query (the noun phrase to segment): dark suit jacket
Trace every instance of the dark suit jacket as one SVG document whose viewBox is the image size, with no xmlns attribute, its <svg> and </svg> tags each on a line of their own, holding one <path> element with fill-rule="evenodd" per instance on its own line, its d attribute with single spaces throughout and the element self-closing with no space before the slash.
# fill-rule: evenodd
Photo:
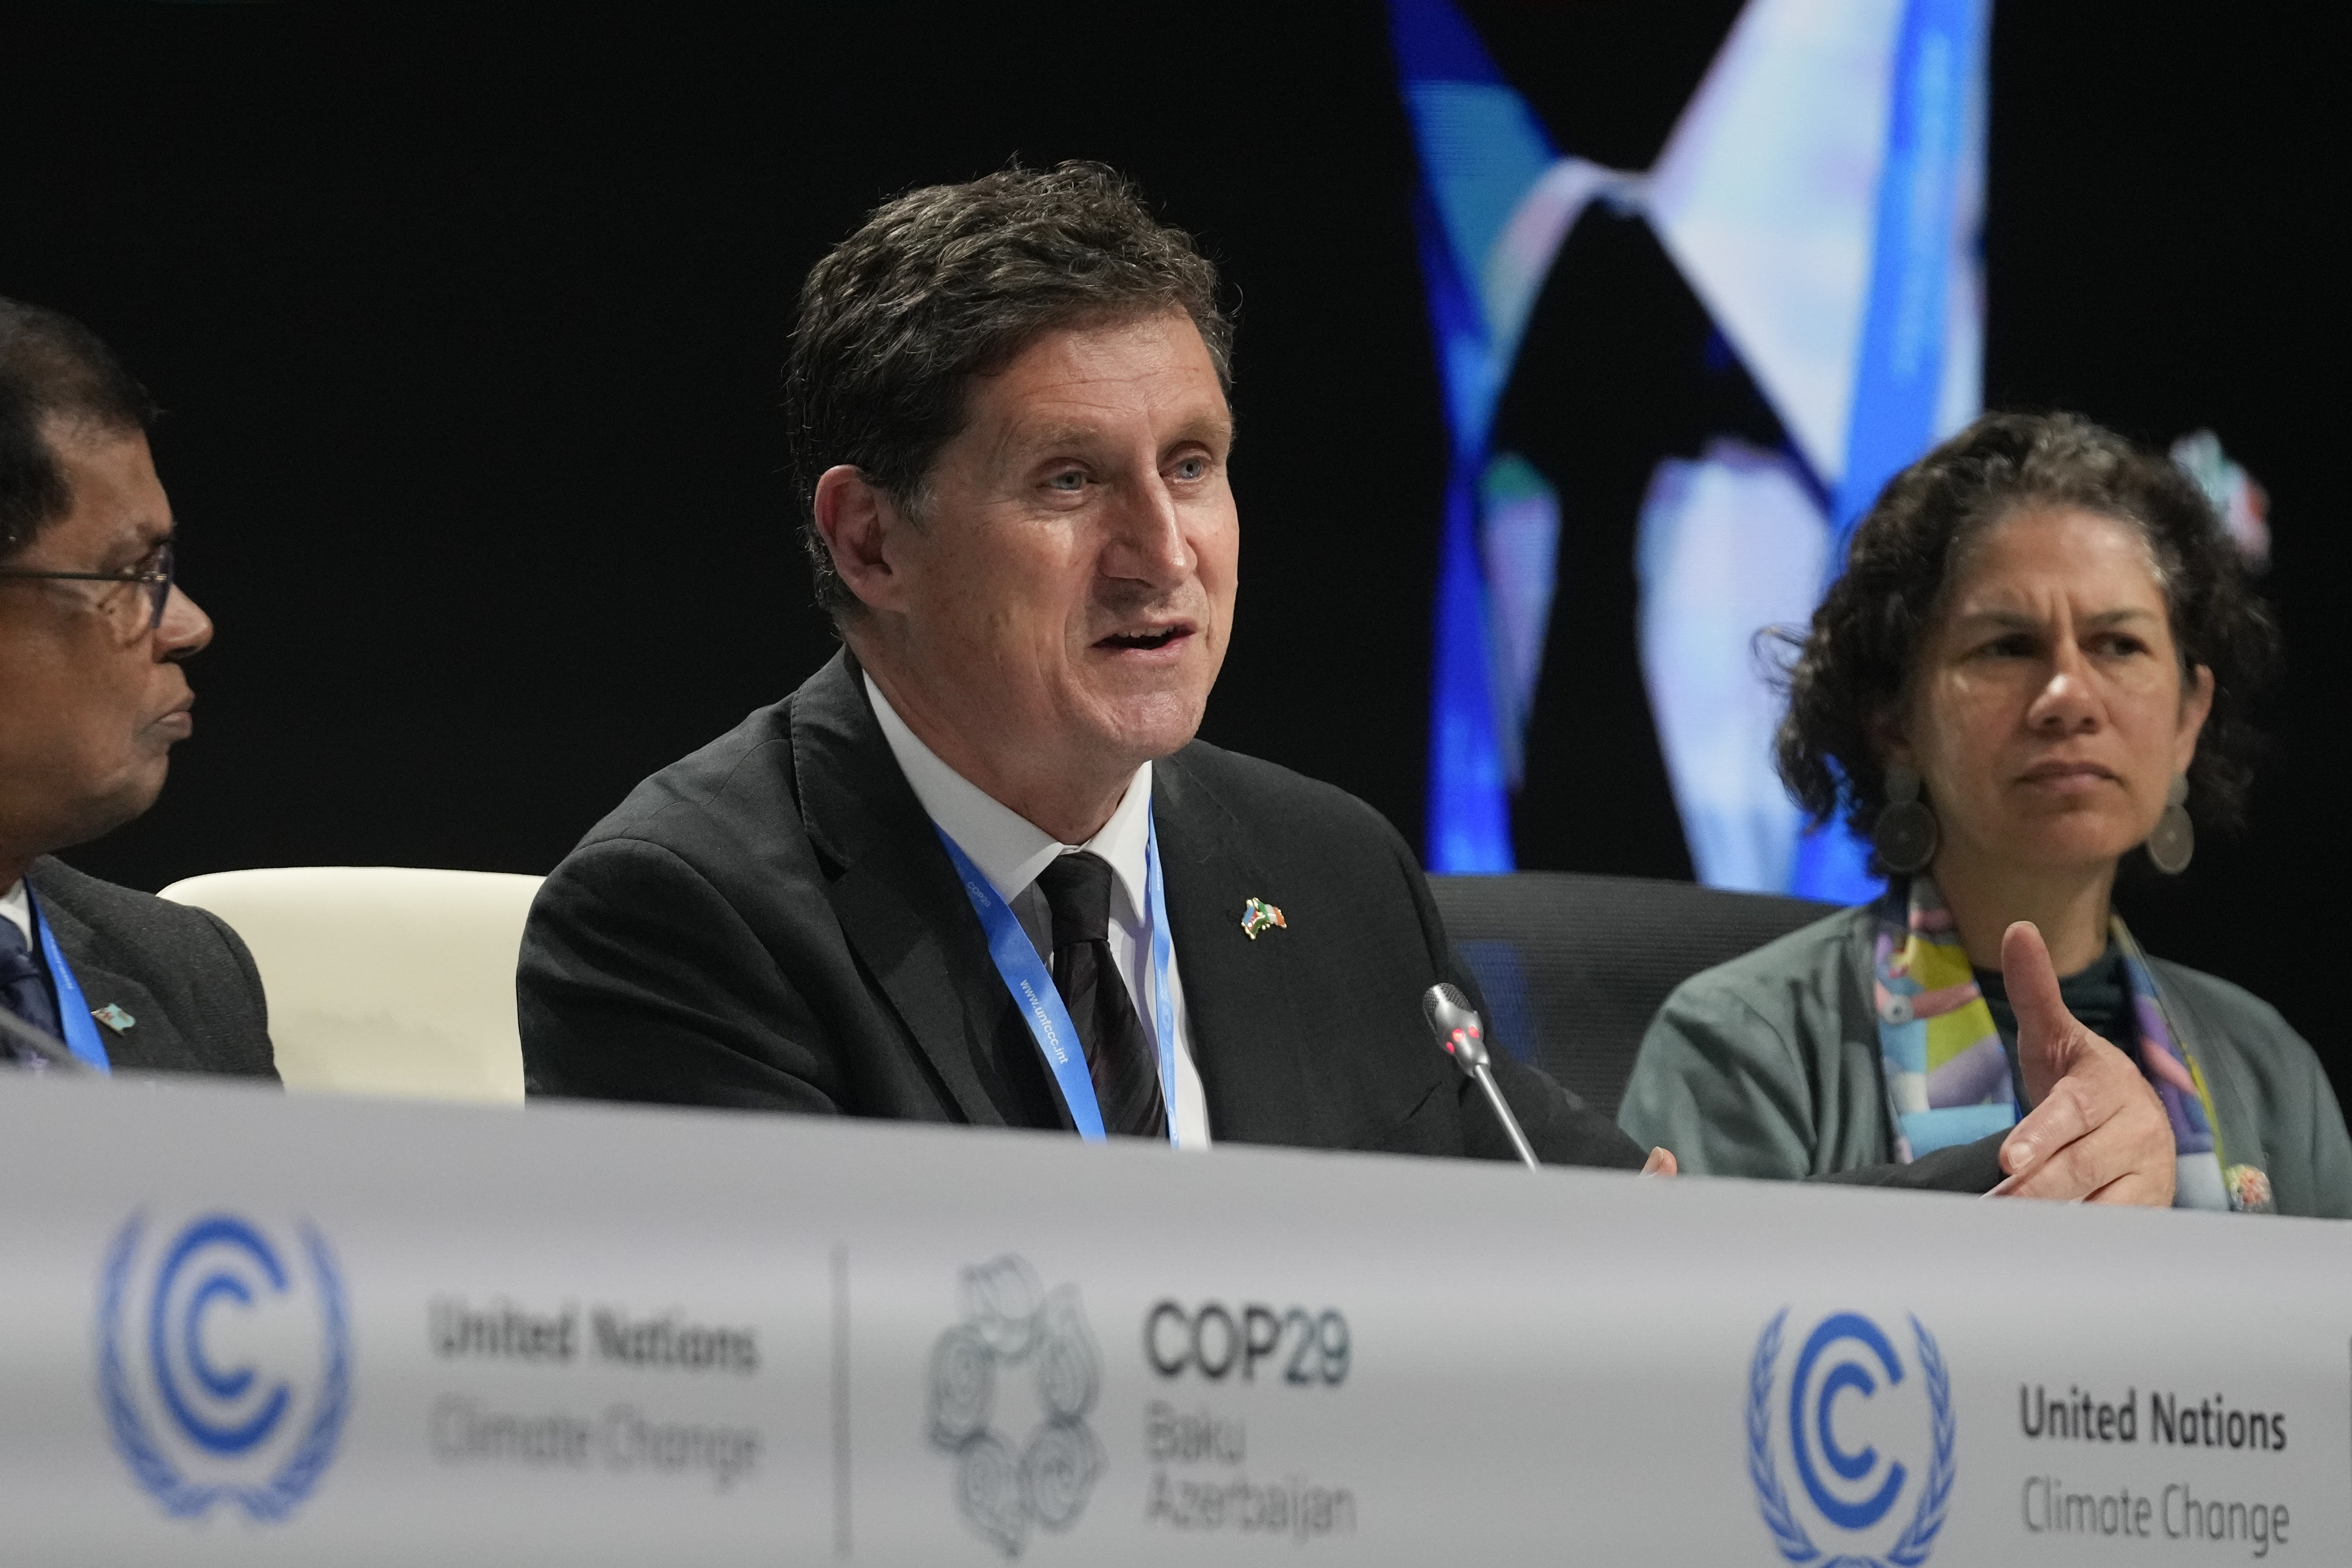
<svg viewBox="0 0 2352 1568">
<path fill-rule="evenodd" d="M 134 1022 L 120 1032 L 100 1023 L 99 1036 L 117 1072 L 197 1072 L 277 1079 L 263 987 L 251 954 L 232 929 L 215 915 L 93 879 L 49 857 L 36 859 L 26 877 L 92 1010 L 116 1005 Z"/>
<path fill-rule="evenodd" d="M 559 866 L 540 892 L 523 938 L 517 987 L 526 1070 L 531 1092 L 1014 1126 L 1068 1126 L 944 850 L 880 732 L 854 661 L 843 654 L 788 698 L 644 783 Z M 1433 1043 L 1420 1008 L 1427 986 L 1449 979 L 1477 999 L 1475 980 L 1453 955 L 1418 864 L 1390 824 L 1360 800 L 1278 767 L 1197 742 L 1154 765 L 1154 801 L 1171 928 L 1213 1139 L 1222 1142 L 1507 1158 L 1511 1152 L 1476 1088 Z M 1636 1146 L 1549 1079 L 1497 1054 L 1496 1070 L 1538 1153 L 1558 1162 L 1639 1166 Z M 1281 907 L 1288 924 L 1251 940 L 1240 921 L 1252 896 Z"/>
</svg>

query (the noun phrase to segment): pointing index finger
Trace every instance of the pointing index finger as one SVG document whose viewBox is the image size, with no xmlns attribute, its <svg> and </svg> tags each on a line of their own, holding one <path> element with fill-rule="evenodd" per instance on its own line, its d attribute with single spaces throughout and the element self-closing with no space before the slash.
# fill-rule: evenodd
<svg viewBox="0 0 2352 1568">
<path fill-rule="evenodd" d="M 2030 921 L 2016 921 L 2008 926 L 2002 939 L 2002 979 L 2017 1021 L 2019 1065 L 2031 1106 L 2039 1106 L 2065 1073 L 2072 1037 L 2079 1026 L 2064 1006 L 2053 964 L 2039 929 Z"/>
</svg>

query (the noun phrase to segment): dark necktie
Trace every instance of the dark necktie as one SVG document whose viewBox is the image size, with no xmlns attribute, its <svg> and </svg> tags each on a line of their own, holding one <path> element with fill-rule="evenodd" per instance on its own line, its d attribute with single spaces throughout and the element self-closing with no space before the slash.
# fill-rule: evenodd
<svg viewBox="0 0 2352 1568">
<path fill-rule="evenodd" d="M 22 933 L 14 921 L 0 915 L 0 1004 L 17 1018 L 56 1039 L 61 1033 L 57 1013 L 49 994 L 42 967 L 34 958 Z M 0 1046 L 0 1060 L 11 1054 L 5 1046 Z"/>
<path fill-rule="evenodd" d="M 1108 863 L 1090 852 L 1059 856 L 1036 879 L 1053 917 L 1053 977 L 1080 1036 L 1107 1134 L 1165 1138 L 1167 1122 L 1155 1055 L 1148 1043 L 1129 991 L 1114 962 L 1107 941 L 1113 871 Z"/>
</svg>

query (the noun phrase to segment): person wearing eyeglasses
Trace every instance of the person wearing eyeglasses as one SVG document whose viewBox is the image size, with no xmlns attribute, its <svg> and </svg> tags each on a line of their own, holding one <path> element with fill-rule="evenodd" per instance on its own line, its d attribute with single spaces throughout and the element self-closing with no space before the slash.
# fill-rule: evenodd
<svg viewBox="0 0 2352 1568">
<path fill-rule="evenodd" d="M 0 1058 L 41 1070 L 212 1072 L 275 1079 L 262 986 L 253 959 L 233 931 L 215 916 L 85 876 L 53 857 L 135 819 L 155 802 L 166 778 L 171 748 L 192 733 L 192 694 L 182 665 L 212 639 L 211 620 L 174 583 L 173 513 L 154 469 L 147 436 L 155 405 L 92 332 L 57 312 L 0 298 Z"/>
</svg>

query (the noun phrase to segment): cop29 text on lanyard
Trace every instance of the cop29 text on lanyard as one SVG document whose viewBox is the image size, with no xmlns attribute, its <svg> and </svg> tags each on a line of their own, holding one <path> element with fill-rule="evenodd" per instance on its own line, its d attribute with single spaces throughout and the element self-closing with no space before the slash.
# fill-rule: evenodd
<svg viewBox="0 0 2352 1568">
<path fill-rule="evenodd" d="M 991 956 L 1016 1003 L 1082 1138 L 1104 1142 L 1106 1135 L 1080 1037 L 1044 961 L 1002 896 L 955 841 L 934 825 L 986 934 Z M 1172 960 L 1155 823 L 1147 816 L 1146 871 L 1158 1065 L 1171 1143 L 1177 1142 L 1178 1120 L 1174 1079 L 1174 1018 L 1170 980 Z"/>
<path fill-rule="evenodd" d="M 28 880 L 26 891 L 28 910 L 55 991 L 59 1021 L 65 1042 L 75 1058 L 97 1074 L 110 1075 L 110 1062 L 98 1032 L 97 1025 L 73 972 L 43 914 Z"/>
</svg>

